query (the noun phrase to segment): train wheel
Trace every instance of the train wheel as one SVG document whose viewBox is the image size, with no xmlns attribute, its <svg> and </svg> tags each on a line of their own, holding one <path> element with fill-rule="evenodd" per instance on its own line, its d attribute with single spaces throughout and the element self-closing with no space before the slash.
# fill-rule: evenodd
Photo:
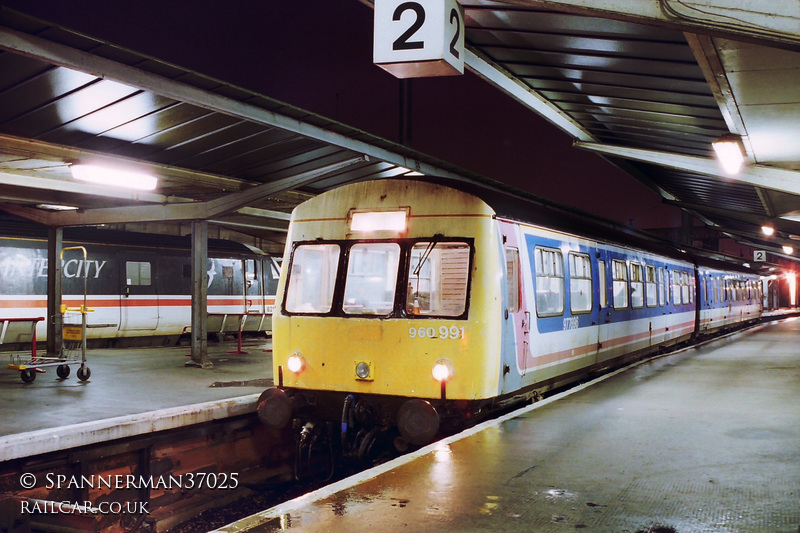
<svg viewBox="0 0 800 533">
<path fill-rule="evenodd" d="M 66 379 L 70 374 L 70 369 L 69 365 L 64 364 L 57 366 L 57 374 L 59 378 Z"/>
<path fill-rule="evenodd" d="M 89 367 L 83 366 L 77 370 L 77 376 L 79 380 L 84 381 L 88 380 L 90 378 L 91 374 Z"/>
<path fill-rule="evenodd" d="M 36 376 L 35 369 L 26 368 L 26 369 L 20 371 L 20 376 L 23 382 L 27 383 L 31 383 L 35 380 Z"/>
</svg>

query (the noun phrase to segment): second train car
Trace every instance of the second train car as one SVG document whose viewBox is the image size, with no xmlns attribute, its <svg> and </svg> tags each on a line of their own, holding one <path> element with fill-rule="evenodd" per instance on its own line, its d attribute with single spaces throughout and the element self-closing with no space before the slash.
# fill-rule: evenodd
<svg viewBox="0 0 800 533">
<path fill-rule="evenodd" d="M 569 230 L 555 229 L 559 214 L 508 197 L 490 207 L 492 193 L 479 196 L 434 183 L 408 180 L 379 180 L 348 185 L 322 194 L 298 206 L 292 215 L 274 315 L 274 372 L 279 385 L 262 393 L 257 410 L 264 423 L 278 429 L 293 421 L 301 442 L 327 442 L 363 459 L 377 439 L 392 436 L 398 448 L 429 443 L 444 428 L 456 428 L 502 406 L 533 398 L 541 393 L 712 330 L 758 319 L 762 310 L 758 276 L 745 271 L 706 266 L 689 254 L 661 246 L 632 245 L 596 236 L 606 230 L 581 233 L 562 220 Z M 515 205 L 502 216 L 501 205 Z"/>
</svg>

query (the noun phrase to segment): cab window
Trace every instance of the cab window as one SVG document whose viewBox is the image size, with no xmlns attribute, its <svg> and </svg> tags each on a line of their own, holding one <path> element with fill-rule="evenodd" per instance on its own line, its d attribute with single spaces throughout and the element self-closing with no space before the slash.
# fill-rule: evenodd
<svg viewBox="0 0 800 533">
<path fill-rule="evenodd" d="M 406 310 L 408 316 L 461 316 L 466 310 L 466 302 L 470 263 L 470 245 L 465 242 L 423 242 L 416 242 L 410 250 Z"/>
<path fill-rule="evenodd" d="M 340 251 L 339 245 L 333 244 L 308 244 L 299 246 L 294 250 L 288 284 L 285 307 L 288 312 L 302 314 L 328 313 L 331 309 L 334 291 Z"/>
<path fill-rule="evenodd" d="M 392 311 L 395 295 L 400 254 L 400 246 L 396 243 L 365 243 L 352 246 L 349 252 L 347 274 L 342 309 L 347 314 L 380 315 L 387 315 Z"/>
</svg>

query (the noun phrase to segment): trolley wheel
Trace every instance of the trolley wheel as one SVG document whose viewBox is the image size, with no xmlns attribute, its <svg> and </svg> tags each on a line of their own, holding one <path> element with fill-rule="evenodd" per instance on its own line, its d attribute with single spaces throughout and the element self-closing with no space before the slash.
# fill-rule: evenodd
<svg viewBox="0 0 800 533">
<path fill-rule="evenodd" d="M 63 379 L 67 378 L 70 374 L 70 369 L 69 365 L 63 364 L 62 364 L 57 367 L 57 373 L 58 377 Z"/>
<path fill-rule="evenodd" d="M 83 366 L 77 370 L 77 376 L 79 380 L 84 381 L 88 380 L 90 378 L 91 374 L 89 367 Z"/>
<path fill-rule="evenodd" d="M 35 369 L 27 368 L 20 371 L 20 376 L 23 382 L 27 383 L 31 383 L 35 380 L 36 376 Z"/>
</svg>

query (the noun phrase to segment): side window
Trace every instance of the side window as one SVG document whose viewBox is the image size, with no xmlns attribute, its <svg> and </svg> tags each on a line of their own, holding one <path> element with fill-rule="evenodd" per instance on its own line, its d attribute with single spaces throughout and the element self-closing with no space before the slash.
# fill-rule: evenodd
<svg viewBox="0 0 800 533">
<path fill-rule="evenodd" d="M 537 247 L 535 250 L 536 296 L 537 315 L 541 317 L 548 316 L 554 316 L 562 314 L 564 310 L 564 282 L 563 259 L 562 254 L 559 250 L 547 249 Z"/>
<path fill-rule="evenodd" d="M 658 277 L 658 300 L 659 306 L 665 306 L 667 302 L 666 301 L 667 287 L 666 289 L 667 281 L 665 276 L 665 272 L 663 267 L 658 267 L 657 273 Z"/>
<path fill-rule="evenodd" d="M 152 285 L 151 262 L 140 262 L 128 261 L 126 264 L 126 273 L 127 285 L 132 286 L 148 286 Z"/>
<path fill-rule="evenodd" d="M 598 261 L 598 276 L 600 308 L 604 308 L 608 306 L 607 292 L 607 288 L 606 284 L 607 280 L 606 267 L 606 261 Z"/>
<path fill-rule="evenodd" d="M 612 273 L 613 305 L 614 309 L 627 309 L 628 305 L 628 294 L 627 271 L 626 263 L 624 261 L 614 260 L 612 262 Z"/>
<path fill-rule="evenodd" d="M 646 265 L 646 303 L 648 307 L 655 307 L 657 304 L 657 293 L 656 274 L 655 267 L 651 265 Z"/>
<path fill-rule="evenodd" d="M 520 269 L 519 250 L 516 248 L 506 248 L 506 271 L 507 291 L 508 311 L 512 313 L 520 311 Z"/>
<path fill-rule="evenodd" d="M 672 275 L 673 301 L 674 305 L 681 305 L 682 302 L 681 297 L 682 292 L 680 278 L 681 280 L 680 272 L 673 270 Z"/>
<path fill-rule="evenodd" d="M 684 304 L 693 303 L 693 292 L 690 286 L 690 281 L 688 272 L 682 270 L 681 277 L 682 300 Z"/>
<path fill-rule="evenodd" d="M 590 312 L 592 307 L 592 288 L 591 265 L 589 256 L 585 254 L 569 253 L 570 277 L 570 305 L 572 313 L 581 313 Z"/>
<path fill-rule="evenodd" d="M 637 263 L 630 263 L 631 275 L 630 279 L 631 299 L 631 304 L 633 308 L 643 308 L 644 304 L 644 285 L 642 271 L 642 265 Z"/>
<path fill-rule="evenodd" d="M 295 313 L 328 313 L 331 309 L 340 252 L 340 246 L 333 244 L 314 244 L 312 245 L 301 245 L 294 249 L 287 289 L 285 307 L 288 312 Z"/>
</svg>

